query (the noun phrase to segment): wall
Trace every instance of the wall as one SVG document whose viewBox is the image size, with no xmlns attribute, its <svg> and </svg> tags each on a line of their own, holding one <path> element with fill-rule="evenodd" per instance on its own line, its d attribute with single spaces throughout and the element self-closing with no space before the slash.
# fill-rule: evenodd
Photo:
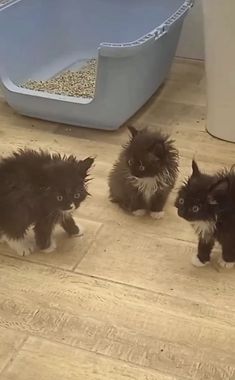
<svg viewBox="0 0 235 380">
<path fill-rule="evenodd" d="M 202 3 L 203 0 L 195 0 L 195 3 L 185 20 L 182 32 L 177 51 L 176 55 L 181 57 L 197 59 L 204 59 L 204 43 L 203 26 Z"/>
</svg>

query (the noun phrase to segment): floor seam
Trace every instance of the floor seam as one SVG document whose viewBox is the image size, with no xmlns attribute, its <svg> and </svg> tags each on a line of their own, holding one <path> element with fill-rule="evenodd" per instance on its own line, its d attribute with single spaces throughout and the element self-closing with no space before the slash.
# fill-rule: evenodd
<svg viewBox="0 0 235 380">
<path fill-rule="evenodd" d="M 0 379 L 1 377 L 13 363 L 22 349 L 26 342 L 30 336 L 32 334 L 26 334 L 26 335 L 22 340 L 22 341 L 19 345 L 12 353 L 10 356 L 10 357 L 7 362 L 4 366 L 0 372 Z M 18 331 L 20 330 L 14 329 L 9 329 L 12 331 Z M 21 329 L 20 331 L 22 332 Z"/>
<path fill-rule="evenodd" d="M 101 223 L 96 232 L 94 237 L 88 246 L 86 251 L 82 257 L 74 264 L 71 270 L 72 272 L 76 273 L 76 270 L 79 265 L 83 260 L 86 256 L 95 242 L 96 239 L 98 235 L 102 229 L 104 225 L 105 224 Z"/>
<path fill-rule="evenodd" d="M 104 277 L 97 276 L 76 271 L 76 272 L 66 269 L 62 269 L 58 267 L 52 266 L 47 266 L 47 265 L 35 262 L 29 262 L 27 259 L 27 263 L 33 264 L 51 269 L 51 268 L 68 273 L 72 274 L 75 276 L 80 276 L 88 279 L 92 279 L 100 281 L 103 283 L 107 283 L 112 284 L 119 286 L 128 288 L 151 294 L 155 296 L 161 296 L 169 298 L 181 300 L 187 302 L 191 300 L 188 298 L 181 297 L 174 295 L 168 293 L 158 292 L 154 290 L 146 288 L 141 287 L 136 285 L 133 285 L 119 281 L 104 278 Z M 206 316 L 202 316 L 206 322 L 216 324 L 219 329 L 222 328 L 232 329 L 233 327 L 226 324 L 222 322 L 211 322 Z M 213 305 L 195 301 L 194 303 L 200 306 L 210 307 L 216 310 Z M 13 260 L 15 259 L 20 261 L 24 261 L 23 259 L 16 257 L 1 255 L 7 257 Z M 194 317 L 190 316 L 190 318 L 186 318 L 188 321 L 192 318 L 196 320 L 196 321 L 202 319 L 199 317 Z M 181 313 L 173 314 L 175 313 L 165 312 L 169 315 L 176 315 L 181 316 Z M 158 308 L 159 311 L 163 311 L 166 309 Z M 229 310 L 233 313 L 233 308 Z"/>
</svg>

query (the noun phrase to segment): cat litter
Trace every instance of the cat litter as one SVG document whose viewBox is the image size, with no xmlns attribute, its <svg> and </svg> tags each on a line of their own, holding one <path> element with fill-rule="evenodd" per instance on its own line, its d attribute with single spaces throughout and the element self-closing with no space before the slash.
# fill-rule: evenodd
<svg viewBox="0 0 235 380">
<path fill-rule="evenodd" d="M 96 73 L 96 69 L 97 63 L 96 59 L 92 59 L 87 62 L 79 71 L 74 71 L 68 70 L 53 78 L 43 81 L 28 80 L 22 87 L 33 90 L 40 91 L 62 95 L 77 97 L 81 97 L 90 98 L 94 97 L 95 87 Z"/>
<path fill-rule="evenodd" d="M 78 126 L 109 130 L 115 130 L 124 123 L 144 105 L 166 79 L 170 70 L 185 17 L 193 4 L 193 0 L 123 0 L 119 1 L 113 0 L 56 0 L 56 7 L 51 0 L 14 0 L 0 6 L 0 85 L 6 101 L 19 113 L 33 117 Z M 95 68 L 85 69 L 85 73 L 80 70 L 82 64 L 87 65 L 87 60 L 97 58 L 96 79 L 94 75 Z"/>
</svg>

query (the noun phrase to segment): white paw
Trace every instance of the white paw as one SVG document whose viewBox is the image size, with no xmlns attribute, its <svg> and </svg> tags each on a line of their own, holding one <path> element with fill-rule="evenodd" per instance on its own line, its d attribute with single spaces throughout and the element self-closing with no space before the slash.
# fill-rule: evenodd
<svg viewBox="0 0 235 380">
<path fill-rule="evenodd" d="M 224 258 L 220 258 L 219 263 L 219 264 L 222 268 L 231 269 L 233 268 L 235 263 L 233 262 L 227 262 L 222 259 Z"/>
<path fill-rule="evenodd" d="M 136 216 L 144 216 L 146 214 L 146 210 L 144 209 L 139 209 L 135 211 L 133 211 L 133 215 Z"/>
<path fill-rule="evenodd" d="M 81 225 L 77 225 L 77 226 L 79 229 L 79 233 L 76 235 L 75 236 L 79 237 L 84 235 L 84 231 L 85 231 L 84 227 Z"/>
<path fill-rule="evenodd" d="M 10 239 L 3 239 L 6 241 L 10 248 L 11 248 L 20 256 L 29 256 L 34 251 L 35 247 L 33 243 L 34 242 L 29 241 L 25 239 L 20 239 L 16 240 Z"/>
<path fill-rule="evenodd" d="M 79 228 L 79 230 L 78 234 L 74 235 L 71 236 L 78 237 L 83 236 L 85 231 L 85 228 L 81 225 L 80 224 L 78 220 L 76 219 L 78 218 L 73 218 L 77 227 Z"/>
<path fill-rule="evenodd" d="M 50 246 L 48 248 L 41 250 L 45 253 L 49 253 L 53 252 L 56 248 L 56 243 L 54 239 L 52 239 L 51 242 Z"/>
<path fill-rule="evenodd" d="M 163 218 L 165 214 L 165 212 L 163 211 L 159 211 L 161 212 L 151 212 L 150 214 L 153 219 L 159 220 Z"/>
<path fill-rule="evenodd" d="M 204 262 L 206 263 L 201 262 L 197 255 L 193 255 L 192 258 L 192 260 L 191 261 L 194 266 L 198 267 L 202 267 L 206 266 L 209 262 L 210 261 Z"/>
</svg>

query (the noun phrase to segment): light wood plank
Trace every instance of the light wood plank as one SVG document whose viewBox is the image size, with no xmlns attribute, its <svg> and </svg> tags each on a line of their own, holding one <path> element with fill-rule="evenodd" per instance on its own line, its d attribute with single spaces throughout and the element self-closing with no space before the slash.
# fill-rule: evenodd
<svg viewBox="0 0 235 380">
<path fill-rule="evenodd" d="M 94 279 L 40 266 L 11 258 L 0 257 L 1 261 L 0 276 L 1 281 L 0 290 L 1 299 L 0 314 L 0 325 L 4 327 L 6 319 L 9 327 L 55 341 L 64 342 L 75 347 L 93 351 L 110 357 L 181 377 L 190 379 L 195 375 L 199 379 L 203 379 L 205 374 L 215 373 L 215 379 L 222 379 L 219 374 L 224 374 L 228 371 L 235 375 L 234 355 L 235 347 L 231 343 L 235 338 L 235 329 L 226 325 L 220 326 L 219 321 L 211 325 L 207 321 L 180 314 L 172 308 L 169 314 L 167 309 L 158 308 L 155 294 L 150 292 Z"/>
<path fill-rule="evenodd" d="M 205 94 L 204 88 L 201 87 L 191 82 L 183 82 L 179 81 L 169 80 L 166 87 L 165 85 L 160 93 L 158 99 L 161 99 L 178 103 L 188 104 L 200 106 L 205 106 L 206 99 Z"/>
<path fill-rule="evenodd" d="M 201 106 L 189 105 L 181 103 L 169 102 L 165 100 L 157 100 L 153 99 L 152 103 L 147 107 L 142 110 L 140 114 L 136 116 L 137 121 L 142 124 L 147 123 L 145 124 L 151 123 L 149 124 L 157 123 L 161 125 L 166 127 L 168 132 L 173 130 L 174 125 L 179 125 L 186 126 L 192 124 L 195 126 L 202 123 L 205 125 L 205 107 Z"/>
<path fill-rule="evenodd" d="M 0 327 L 0 374 L 6 365 L 7 365 L 13 360 L 15 356 L 23 342 L 26 337 L 27 336 L 23 333 L 14 331 L 7 328 L 7 320 L 6 323 L 6 328 Z"/>
<path fill-rule="evenodd" d="M 11 367 L 8 368 L 0 377 L 3 380 L 43 380 L 47 379 L 54 380 L 62 379 L 71 380 L 76 380 L 80 379 L 85 380 L 160 380 L 181 380 L 176 377 L 161 373 L 157 371 L 153 371 L 134 366 L 127 363 L 106 358 L 100 355 L 98 356 L 92 353 L 69 347 L 65 345 L 52 343 L 36 338 L 30 338 L 24 346 Z M 27 371 L 29 367 L 31 370 Z"/>
<path fill-rule="evenodd" d="M 91 275 L 106 278 L 128 284 L 161 292 L 167 294 L 175 295 L 192 300 L 217 306 L 227 305 L 231 310 L 235 310 L 235 300 L 232 298 L 235 291 L 234 273 L 222 270 L 218 271 L 211 266 L 205 267 L 200 271 L 191 265 L 191 257 L 196 251 L 196 245 L 191 243 L 173 239 L 161 238 L 157 232 L 157 226 L 155 234 L 145 234 L 135 233 L 135 228 L 131 231 L 120 227 L 106 226 L 102 230 L 88 253 L 78 266 L 77 271 Z M 162 224 L 166 226 L 163 220 Z"/>
<path fill-rule="evenodd" d="M 2 118 L 2 125 L 10 119 L 12 124 L 10 129 L 2 129 L 1 132 L 2 139 L 0 147 L 0 151 L 5 154 L 17 147 L 24 147 L 27 143 L 36 148 L 42 147 L 54 151 L 61 151 L 67 153 L 74 153 L 81 157 L 85 157 L 88 155 L 94 155 L 98 157 L 98 161 L 109 162 L 111 163 L 115 161 L 122 144 L 128 140 L 128 133 L 125 127 L 114 133 L 109 132 L 89 131 L 61 126 L 58 128 L 56 124 L 47 124 L 40 121 L 35 121 L 15 115 L 11 121 L 12 115 L 9 110 L 6 118 Z M 195 154 L 200 161 L 211 162 L 211 155 L 218 167 L 227 164 L 231 165 L 234 161 L 235 146 L 231 143 L 227 143 L 214 138 L 205 132 L 205 116 L 201 116 L 198 107 L 191 106 L 163 101 L 159 101 L 150 106 L 138 116 L 138 122 L 133 122 L 138 126 L 149 125 L 153 127 L 164 125 L 163 131 L 172 132 L 181 156 L 186 158 L 190 161 Z M 156 111 L 161 113 L 164 118 L 173 119 L 168 121 L 164 120 L 155 115 Z M 181 121 L 173 120 L 179 116 Z M 147 120 L 150 115 L 153 120 Z M 93 137 L 91 140 L 91 133 L 93 132 Z M 25 127 L 27 132 L 25 137 Z M 159 103 L 159 107 L 155 106 Z M 189 113 L 185 108 L 189 109 Z M 75 139 L 79 137 L 79 141 Z"/>
<path fill-rule="evenodd" d="M 200 84 L 202 80 L 205 76 L 205 71 L 204 62 L 202 61 L 198 61 L 181 58 L 176 58 L 172 67 L 169 77 L 170 80 L 178 81 L 182 83 L 187 83 L 189 82 L 195 84 Z"/>
</svg>

